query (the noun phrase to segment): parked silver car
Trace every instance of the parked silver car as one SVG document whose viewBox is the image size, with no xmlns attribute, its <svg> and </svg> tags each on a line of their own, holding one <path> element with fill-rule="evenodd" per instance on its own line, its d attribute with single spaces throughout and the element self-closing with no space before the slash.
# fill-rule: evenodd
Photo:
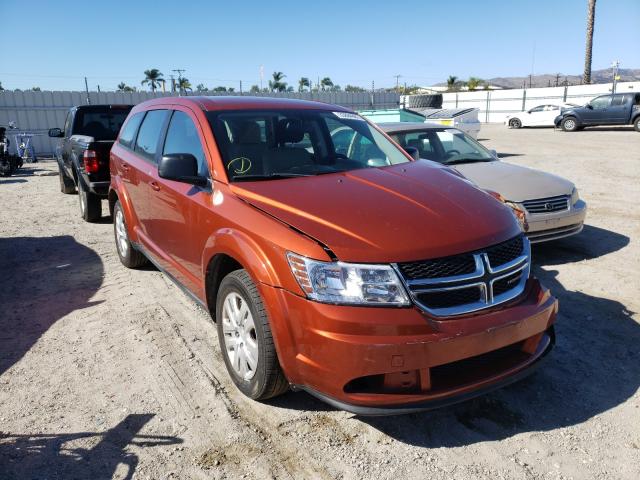
<svg viewBox="0 0 640 480">
<path fill-rule="evenodd" d="M 422 123 L 400 122 L 398 123 L 382 123 L 378 125 L 399 144 L 415 157 L 435 161 L 454 168 L 480 188 L 496 193 L 497 197 L 516 210 L 524 213 L 525 219 L 528 226 L 527 235 L 532 243 L 552 240 L 576 234 L 582 231 L 587 208 L 586 203 L 579 198 L 578 190 L 572 182 L 555 175 L 501 161 L 495 151 L 490 151 L 458 129 L 434 126 Z"/>
</svg>

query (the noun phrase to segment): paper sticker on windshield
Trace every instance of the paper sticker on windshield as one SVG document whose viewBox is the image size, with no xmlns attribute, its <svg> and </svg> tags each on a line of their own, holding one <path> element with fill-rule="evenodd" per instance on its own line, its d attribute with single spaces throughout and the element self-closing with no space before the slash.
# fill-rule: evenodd
<svg viewBox="0 0 640 480">
<path fill-rule="evenodd" d="M 332 112 L 335 116 L 342 119 L 351 120 L 355 120 L 364 121 L 364 119 L 358 115 L 353 113 L 345 112 Z"/>
</svg>

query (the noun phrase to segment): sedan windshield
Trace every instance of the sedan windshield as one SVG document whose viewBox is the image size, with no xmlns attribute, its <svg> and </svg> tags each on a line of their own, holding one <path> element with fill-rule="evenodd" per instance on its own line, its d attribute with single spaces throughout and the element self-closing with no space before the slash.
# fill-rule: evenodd
<svg viewBox="0 0 640 480">
<path fill-rule="evenodd" d="M 352 113 L 315 110 L 264 110 L 260 111 L 229 111 L 209 113 L 208 118 L 215 135 L 228 176 L 231 181 L 245 181 L 268 180 L 333 173 L 357 169 L 380 167 L 407 162 L 411 160 L 383 135 L 373 128 L 361 117 Z"/>
<path fill-rule="evenodd" d="M 402 148 L 411 147 L 417 148 L 420 158 L 434 161 L 445 164 L 484 162 L 496 160 L 492 154 L 483 146 L 459 130 L 451 129 L 441 130 L 429 129 L 419 131 L 415 130 L 389 134 Z"/>
</svg>

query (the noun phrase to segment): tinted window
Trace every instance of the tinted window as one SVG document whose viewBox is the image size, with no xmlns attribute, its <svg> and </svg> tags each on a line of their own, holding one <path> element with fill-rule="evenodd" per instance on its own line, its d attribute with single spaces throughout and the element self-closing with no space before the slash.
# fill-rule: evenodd
<svg viewBox="0 0 640 480">
<path fill-rule="evenodd" d="M 120 134 L 119 143 L 124 146 L 131 148 L 133 144 L 134 139 L 139 126 L 144 116 L 144 112 L 139 112 L 134 115 L 127 121 Z"/>
<path fill-rule="evenodd" d="M 152 110 L 152 111 L 148 111 L 140 127 L 135 146 L 135 151 L 151 159 L 153 159 L 156 153 L 162 128 L 164 124 L 168 110 Z"/>
<path fill-rule="evenodd" d="M 611 105 L 612 106 L 620 106 L 625 104 L 627 100 L 624 95 L 615 95 L 612 100 Z"/>
<path fill-rule="evenodd" d="M 198 161 L 198 175 L 203 176 L 208 176 L 208 169 L 205 156 L 197 130 L 194 123 L 186 113 L 179 111 L 175 111 L 171 118 L 166 137 L 164 147 L 163 154 L 180 153 L 188 153 L 193 155 Z"/>
<path fill-rule="evenodd" d="M 417 131 L 402 133 L 396 133 L 391 135 L 393 139 L 403 147 L 414 147 L 418 149 L 420 158 L 431 160 L 446 164 L 482 162 L 491 161 L 495 160 L 488 150 L 481 145 L 476 141 L 457 130 L 451 129 L 445 130 L 433 130 Z"/>
<path fill-rule="evenodd" d="M 130 108 L 106 109 L 102 107 L 98 109 L 79 109 L 76 114 L 75 119 L 73 133 L 77 135 L 84 135 L 92 137 L 96 140 L 115 140 L 125 120 L 129 113 Z"/>
<path fill-rule="evenodd" d="M 530 113 L 542 112 L 543 111 L 545 107 L 543 106 L 539 106 L 530 110 Z"/>
<path fill-rule="evenodd" d="M 66 118 L 64 127 L 64 131 L 65 137 L 67 137 L 71 136 L 71 120 L 72 116 L 71 112 L 69 112 Z"/>
</svg>

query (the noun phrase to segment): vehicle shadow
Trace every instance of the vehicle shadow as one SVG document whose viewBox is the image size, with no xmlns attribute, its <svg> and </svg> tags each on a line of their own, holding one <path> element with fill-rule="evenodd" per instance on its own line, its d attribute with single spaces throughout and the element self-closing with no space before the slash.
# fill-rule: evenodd
<svg viewBox="0 0 640 480">
<path fill-rule="evenodd" d="M 83 479 L 105 480 L 114 478 L 114 474 L 119 473 L 117 478 L 132 479 L 138 463 L 138 456 L 126 450 L 128 446 L 149 447 L 183 443 L 181 438 L 169 436 L 160 436 L 138 435 L 139 431 L 153 418 L 154 414 L 129 414 L 116 426 L 104 432 L 83 432 L 64 434 L 14 434 L 0 432 L 0 463 L 3 471 L 2 478 L 7 480 L 12 479 L 40 478 Z"/>
<path fill-rule="evenodd" d="M 496 155 L 498 155 L 498 158 L 506 158 L 513 157 L 522 156 L 525 154 L 513 153 L 502 153 L 500 152 Z"/>
<path fill-rule="evenodd" d="M 27 180 L 20 178 L 0 178 L 0 185 L 6 184 L 19 183 L 23 183 L 27 182 Z"/>
<path fill-rule="evenodd" d="M 583 230 L 580 234 L 550 242 L 541 243 L 532 245 L 532 255 L 533 263 L 548 266 L 572 263 L 597 258 L 620 250 L 628 245 L 630 241 L 629 237 L 612 231 L 589 225 L 585 225 Z"/>
<path fill-rule="evenodd" d="M 103 281 L 104 270 L 102 261 L 96 252 L 78 243 L 70 236 L 59 236 L 55 237 L 20 237 L 0 238 L 0 320 L 0 375 L 21 359 L 45 332 L 58 320 L 73 311 L 98 304 L 89 300 L 100 287 Z"/>
</svg>

